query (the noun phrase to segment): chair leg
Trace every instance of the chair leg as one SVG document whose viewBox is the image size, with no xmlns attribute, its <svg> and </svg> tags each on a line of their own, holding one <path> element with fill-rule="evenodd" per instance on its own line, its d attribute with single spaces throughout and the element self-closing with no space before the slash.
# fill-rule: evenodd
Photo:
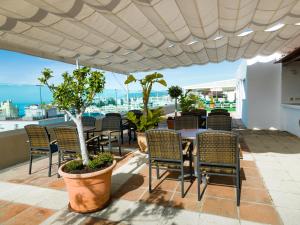
<svg viewBox="0 0 300 225">
<path fill-rule="evenodd" d="M 104 151 L 104 147 L 105 146 L 101 145 L 101 150 L 103 154 Z"/>
<path fill-rule="evenodd" d="M 61 155 L 59 150 L 58 152 L 58 170 L 60 168 L 61 162 Z M 57 177 L 60 178 L 59 172 L 58 174 L 57 172 Z"/>
<path fill-rule="evenodd" d="M 202 175 L 199 169 L 197 169 L 198 176 L 197 179 L 197 187 L 198 201 L 200 201 L 201 193 L 200 186 L 202 179 Z"/>
<path fill-rule="evenodd" d="M 149 160 L 149 193 L 153 192 L 152 191 L 151 183 L 152 181 L 152 170 L 151 167 L 152 169 L 151 162 L 150 161 L 152 160 Z"/>
<path fill-rule="evenodd" d="M 237 196 L 237 206 L 241 205 L 240 204 L 240 185 L 241 187 L 240 182 L 240 175 L 238 170 L 236 177 L 236 188 L 237 194 L 236 192 Z"/>
<path fill-rule="evenodd" d="M 119 150 L 119 156 L 122 156 L 121 148 L 120 144 L 118 148 Z"/>
<path fill-rule="evenodd" d="M 193 160 L 192 151 L 190 151 L 189 156 L 189 163 L 190 177 L 190 181 L 192 184 L 193 180 L 193 175 L 192 160 Z"/>
<path fill-rule="evenodd" d="M 48 177 L 51 177 L 51 173 L 52 163 L 52 153 L 50 150 L 49 155 L 49 166 L 48 173 Z"/>
<path fill-rule="evenodd" d="M 121 143 L 123 144 L 124 143 L 123 140 L 123 128 L 121 131 Z"/>
<path fill-rule="evenodd" d="M 131 143 L 131 129 L 129 127 L 128 132 L 128 142 L 130 146 Z"/>
<path fill-rule="evenodd" d="M 181 197 L 184 198 L 184 174 L 183 163 L 182 161 L 181 170 Z"/>
<path fill-rule="evenodd" d="M 160 166 L 156 165 L 156 175 L 158 180 L 160 177 L 159 171 L 159 167 Z"/>
<path fill-rule="evenodd" d="M 32 165 L 33 157 L 31 152 L 30 151 L 30 156 L 29 169 L 29 174 L 31 174 L 32 170 Z"/>
</svg>

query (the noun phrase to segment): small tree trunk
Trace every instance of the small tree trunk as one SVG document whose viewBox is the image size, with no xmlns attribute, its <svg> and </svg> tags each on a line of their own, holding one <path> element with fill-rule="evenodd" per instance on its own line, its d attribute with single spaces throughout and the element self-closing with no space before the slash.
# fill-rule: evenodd
<svg viewBox="0 0 300 225">
<path fill-rule="evenodd" d="M 76 115 L 76 119 L 74 121 L 76 125 L 78 133 L 80 145 L 82 159 L 83 161 L 83 165 L 88 165 L 89 161 L 89 159 L 86 145 L 84 135 L 81 115 Z"/>
<path fill-rule="evenodd" d="M 177 117 L 177 98 L 175 98 L 175 117 Z"/>
</svg>

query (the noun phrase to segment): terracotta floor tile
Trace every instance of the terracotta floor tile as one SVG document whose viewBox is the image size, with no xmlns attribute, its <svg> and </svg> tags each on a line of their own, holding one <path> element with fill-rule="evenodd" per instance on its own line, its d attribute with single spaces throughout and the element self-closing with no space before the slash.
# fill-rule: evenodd
<svg viewBox="0 0 300 225">
<path fill-rule="evenodd" d="M 250 187 L 260 189 L 265 189 L 265 187 L 263 181 L 261 177 L 250 177 L 249 175 L 249 177 L 242 179 L 241 180 L 241 188 L 243 189 L 245 187 Z"/>
<path fill-rule="evenodd" d="M 211 176 L 208 181 L 210 185 L 211 184 L 221 185 L 228 186 L 235 186 L 236 182 L 235 183 L 235 178 L 226 176 Z"/>
<path fill-rule="evenodd" d="M 139 174 L 136 174 L 132 175 L 125 183 L 125 185 L 132 185 L 138 187 L 148 187 L 149 182 L 149 178 L 147 177 L 145 177 Z"/>
<path fill-rule="evenodd" d="M 229 199 L 235 200 L 236 198 L 236 188 L 232 186 L 226 186 L 218 185 L 208 184 L 204 193 L 205 195 L 206 196 L 217 197 Z"/>
<path fill-rule="evenodd" d="M 185 210 L 194 211 L 200 211 L 201 206 L 203 201 L 198 201 L 197 199 L 197 195 L 193 194 L 188 194 L 183 198 L 181 197 L 181 193 L 175 193 L 171 201 L 171 207 L 185 209 Z"/>
<path fill-rule="evenodd" d="M 256 222 L 270 224 L 274 225 L 278 225 L 282 224 L 277 212 L 276 211 L 273 206 L 268 205 L 251 203 L 241 202 L 240 209 L 240 219 L 244 220 L 248 220 Z"/>
<path fill-rule="evenodd" d="M 170 191 L 175 191 L 178 185 L 180 186 L 180 182 L 181 181 L 177 180 L 161 179 L 160 180 L 156 180 L 152 182 L 152 187 L 157 190 Z"/>
<path fill-rule="evenodd" d="M 118 222 L 114 222 L 107 220 L 99 218 L 92 217 L 88 217 L 88 218 L 84 220 L 84 221 L 79 224 L 84 225 L 125 225 L 122 223 Z"/>
<path fill-rule="evenodd" d="M 119 198 L 131 201 L 138 201 L 146 190 L 146 188 L 142 188 L 137 186 L 132 185 L 128 185 L 124 184 L 121 188 L 117 190 L 113 196 L 113 198 Z"/>
<path fill-rule="evenodd" d="M 256 168 L 256 163 L 253 161 L 245 160 L 241 160 L 240 163 L 240 167 L 246 168 L 247 167 Z"/>
<path fill-rule="evenodd" d="M 241 178 L 243 178 L 254 177 L 259 178 L 260 176 L 258 169 L 254 167 L 253 168 L 249 167 L 244 167 L 246 168 L 241 168 Z"/>
<path fill-rule="evenodd" d="M 12 203 L 8 203 L 1 208 L 0 213 L 0 224 L 1 224 L 6 221 L 14 217 L 23 211 L 30 207 L 30 206 L 23 204 Z"/>
<path fill-rule="evenodd" d="M 58 179 L 54 181 L 49 183 L 47 186 L 50 188 L 62 190 L 65 189 L 65 184 L 62 178 L 60 179 Z"/>
<path fill-rule="evenodd" d="M 197 195 L 197 180 L 195 180 L 191 183 L 189 180 L 185 180 L 184 185 L 185 192 L 188 194 L 193 194 Z M 176 191 L 177 193 L 181 193 L 181 185 L 179 181 L 178 183 L 178 187 L 177 185 Z M 201 182 L 200 187 L 201 191 L 203 191 L 204 186 Z"/>
<path fill-rule="evenodd" d="M 233 218 L 237 218 L 238 217 L 236 201 L 234 200 L 224 199 L 220 198 L 206 197 L 205 196 L 202 208 L 202 212 L 213 214 L 221 216 L 229 217 Z"/>
<path fill-rule="evenodd" d="M 267 190 L 265 189 L 259 189 L 249 188 L 244 187 L 241 191 L 241 201 L 253 202 L 257 203 L 272 204 L 272 201 Z"/>
<path fill-rule="evenodd" d="M 148 203 L 154 204 L 158 204 L 161 205 L 166 206 L 170 204 L 170 200 L 173 194 L 174 193 L 166 191 L 160 190 L 155 190 L 151 192 L 153 193 L 149 193 L 147 190 L 144 194 L 141 199 L 141 201 Z"/>
<path fill-rule="evenodd" d="M 53 214 L 54 212 L 53 210 L 35 207 L 30 207 L 4 223 L 2 224 L 7 225 L 29 225 L 27 224 L 34 225 L 39 224 Z"/>
<path fill-rule="evenodd" d="M 6 206 L 4 205 L 10 204 L 10 202 L 2 200 L 0 200 L 0 208 Z"/>
</svg>

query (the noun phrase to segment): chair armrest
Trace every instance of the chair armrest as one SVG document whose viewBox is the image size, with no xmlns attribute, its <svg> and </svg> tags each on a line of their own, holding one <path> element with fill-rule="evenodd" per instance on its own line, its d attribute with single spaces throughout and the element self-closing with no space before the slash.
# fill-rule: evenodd
<svg viewBox="0 0 300 225">
<path fill-rule="evenodd" d="M 50 142 L 50 144 L 54 144 L 57 143 L 57 140 L 54 140 Z"/>
<path fill-rule="evenodd" d="M 184 141 L 183 146 L 184 144 L 183 149 L 183 154 L 187 154 L 190 150 L 191 151 L 190 145 L 191 147 L 191 141 Z"/>
<path fill-rule="evenodd" d="M 87 140 L 86 139 L 86 143 L 88 143 L 96 139 L 99 139 L 99 136 L 93 136 L 93 137 Z"/>
</svg>

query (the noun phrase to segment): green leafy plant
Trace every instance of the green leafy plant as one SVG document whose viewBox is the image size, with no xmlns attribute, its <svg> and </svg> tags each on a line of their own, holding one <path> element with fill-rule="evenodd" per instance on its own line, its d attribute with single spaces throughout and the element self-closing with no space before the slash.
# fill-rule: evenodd
<svg viewBox="0 0 300 225">
<path fill-rule="evenodd" d="M 70 161 L 70 162 L 66 164 L 65 169 L 64 167 L 65 172 L 71 173 L 74 171 L 82 170 L 86 169 L 87 171 L 92 170 L 94 170 L 108 167 L 109 166 L 113 163 L 113 155 L 110 153 L 101 153 L 97 155 L 90 158 L 88 165 L 84 165 L 82 160 L 78 160 Z"/>
<path fill-rule="evenodd" d="M 167 84 L 165 80 L 163 79 L 163 75 L 155 72 L 156 73 L 150 74 L 141 79 L 136 79 L 133 75 L 129 75 L 126 81 L 125 82 L 126 85 L 133 82 L 139 81 L 140 84 L 142 88 L 143 96 L 143 109 L 144 115 L 148 116 L 147 115 L 149 111 L 148 108 L 149 99 L 153 85 L 154 83 L 158 83 L 164 86 L 167 86 Z"/>
<path fill-rule="evenodd" d="M 139 132 L 144 132 L 147 130 L 152 129 L 158 126 L 158 123 L 162 121 L 162 118 L 163 112 L 162 108 L 158 108 L 156 109 L 148 110 L 148 113 L 146 114 L 141 115 L 143 116 L 138 117 L 132 112 L 128 112 L 127 114 L 127 118 L 133 123 L 136 125 L 138 133 Z"/>
<path fill-rule="evenodd" d="M 72 74 L 66 72 L 62 74 L 63 82 L 57 85 L 49 84 L 49 79 L 53 78 L 53 71 L 47 68 L 42 71 L 42 75 L 38 78 L 41 83 L 48 86 L 53 95 L 53 104 L 57 106 L 60 110 L 64 110 L 67 115 L 73 120 L 77 127 L 79 137 L 81 153 L 84 166 L 89 164 L 89 159 L 86 146 L 83 132 L 82 119 L 83 114 L 86 108 L 91 105 L 96 94 L 102 92 L 105 84 L 105 80 L 104 73 L 99 71 L 93 71 L 87 67 L 82 67 L 74 70 Z M 75 116 L 70 112 L 75 111 Z"/>
<path fill-rule="evenodd" d="M 195 95 L 191 93 L 189 92 L 191 91 L 188 91 L 186 92 L 180 96 L 179 101 L 181 110 L 183 111 L 181 112 L 187 112 L 191 111 L 195 109 L 195 104 L 197 103 L 198 99 L 199 98 Z"/>
<path fill-rule="evenodd" d="M 171 86 L 168 90 L 168 92 L 171 98 L 175 99 L 175 118 L 177 115 L 177 101 L 178 97 L 182 95 L 183 91 L 181 90 L 183 89 L 178 86 Z"/>
<path fill-rule="evenodd" d="M 204 100 L 200 98 L 197 103 L 197 108 L 202 108 L 203 110 L 206 106 L 205 101 Z"/>
</svg>

